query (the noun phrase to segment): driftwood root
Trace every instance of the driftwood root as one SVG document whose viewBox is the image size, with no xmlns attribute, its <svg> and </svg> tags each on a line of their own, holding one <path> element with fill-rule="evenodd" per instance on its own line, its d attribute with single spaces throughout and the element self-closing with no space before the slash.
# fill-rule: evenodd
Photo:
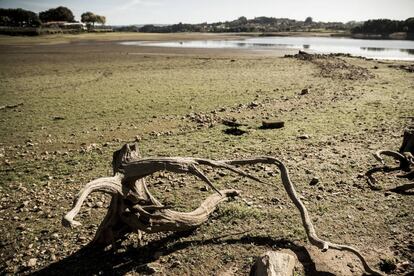
<svg viewBox="0 0 414 276">
<path fill-rule="evenodd" d="M 290 178 L 287 168 L 280 160 L 268 156 L 239 160 L 224 160 L 216 161 L 207 159 L 174 157 L 152 158 L 139 158 L 137 145 L 124 145 L 122 149 L 114 153 L 113 163 L 114 176 L 97 179 L 87 184 L 76 197 L 73 207 L 63 218 L 63 225 L 73 227 L 81 225 L 73 219 L 79 211 L 86 197 L 93 192 L 101 192 L 110 194 L 112 198 L 108 213 L 99 227 L 93 242 L 100 244 L 109 244 L 115 240 L 123 237 L 128 233 L 139 231 L 150 233 L 165 231 L 180 231 L 194 228 L 205 222 L 219 203 L 240 194 L 235 190 L 217 190 L 209 180 L 197 166 L 204 165 L 229 170 L 237 174 L 261 182 L 266 183 L 235 166 L 241 165 L 268 164 L 276 165 L 280 171 L 282 183 L 289 197 L 300 213 L 303 225 L 310 243 L 324 251 L 331 249 L 351 252 L 359 258 L 366 272 L 375 275 L 383 275 L 378 271 L 372 269 L 359 251 L 351 246 L 332 243 L 318 237 L 306 207 L 300 199 Z M 149 191 L 145 183 L 145 177 L 161 170 L 179 173 L 187 173 L 195 175 L 218 192 L 210 196 L 195 210 L 189 213 L 177 212 L 159 202 Z"/>
</svg>

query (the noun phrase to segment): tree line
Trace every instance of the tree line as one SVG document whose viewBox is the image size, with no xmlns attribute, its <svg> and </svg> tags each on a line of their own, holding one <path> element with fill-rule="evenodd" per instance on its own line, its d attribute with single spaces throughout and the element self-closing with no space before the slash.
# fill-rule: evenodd
<svg viewBox="0 0 414 276">
<path fill-rule="evenodd" d="M 356 34 L 360 33 L 365 34 L 370 34 L 387 35 L 398 32 L 414 33 L 414 16 L 403 21 L 386 19 L 381 19 L 371 20 L 365 21 L 362 25 L 354 27 L 351 31 L 352 33 Z"/>
<path fill-rule="evenodd" d="M 339 30 L 348 31 L 359 23 L 351 21 L 347 23 L 337 22 L 315 22 L 312 17 L 308 17 L 303 21 L 286 18 L 279 18 L 260 16 L 262 17 L 256 17 L 252 19 L 248 19 L 243 16 L 235 20 L 222 22 L 194 24 L 185 24 L 181 23 L 167 26 L 145 25 L 138 30 L 141 32 L 156 32 L 160 33 L 179 32 L 212 32 L 216 33 L 223 32 L 274 32 L 297 31 L 305 31 L 319 29 Z"/>
<path fill-rule="evenodd" d="M 338 22 L 316 22 L 311 17 L 307 17 L 304 21 L 300 21 L 286 18 L 258 17 L 251 19 L 242 16 L 235 20 L 208 24 L 207 23 L 195 24 L 182 24 L 182 23 L 164 26 L 148 25 L 139 28 L 139 32 L 154 32 L 159 33 L 182 32 L 272 32 L 299 31 L 320 30 L 320 29 L 340 31 L 350 32 L 354 34 L 360 33 L 365 34 L 375 34 L 388 35 L 397 32 L 405 32 L 410 34 L 414 34 L 414 17 L 402 21 L 385 19 L 370 20 L 363 22 L 359 22 L 351 21 L 346 23 Z"/>
<path fill-rule="evenodd" d="M 67 7 L 59 6 L 60 7 L 50 9 L 43 11 L 38 14 L 34 13 L 34 12 L 18 8 L 19 9 L 0 9 L 0 26 L 19 27 L 39 27 L 43 23 L 54 22 L 58 21 L 71 22 L 76 22 L 73 14 L 71 10 Z M 86 12 L 81 15 L 81 22 L 85 23 L 85 24 L 94 26 L 96 23 L 105 24 L 106 20 L 105 16 L 95 14 L 91 12 Z"/>
</svg>

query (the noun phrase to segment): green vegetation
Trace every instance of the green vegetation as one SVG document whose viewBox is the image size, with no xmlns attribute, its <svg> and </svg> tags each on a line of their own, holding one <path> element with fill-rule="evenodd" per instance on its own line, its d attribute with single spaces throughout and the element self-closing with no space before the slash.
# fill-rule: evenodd
<svg viewBox="0 0 414 276">
<path fill-rule="evenodd" d="M 98 15 L 91 12 L 86 12 L 81 15 L 81 22 L 85 23 L 88 25 L 92 24 L 94 27 L 95 23 L 99 23 L 103 25 L 106 23 L 106 19 L 105 16 Z"/>
<path fill-rule="evenodd" d="M 48 22 L 55 21 L 59 21 L 74 22 L 74 16 L 71 10 L 66 7 L 60 6 L 59 7 L 50 9 L 39 13 L 39 17 L 41 21 L 45 23 Z"/>
<path fill-rule="evenodd" d="M 352 28 L 352 33 L 356 34 L 360 33 L 365 34 L 374 34 L 387 36 L 393 33 L 400 32 L 404 32 L 414 35 L 414 16 L 403 21 L 385 19 L 369 20 L 363 23 L 362 25 Z"/>
<path fill-rule="evenodd" d="M 41 22 L 37 14 L 31 11 L 26 10 L 22 9 L 0 9 L 0 26 L 23 27 L 38 27 L 41 23 Z"/>
<path fill-rule="evenodd" d="M 141 32 L 156 32 L 160 33 L 179 32 L 214 32 L 218 33 L 223 32 L 275 32 L 298 31 L 303 31 L 318 30 L 322 29 L 326 30 L 343 31 L 348 31 L 360 23 L 352 22 L 345 23 L 339 22 L 314 22 L 312 17 L 307 17 L 304 22 L 286 18 L 258 17 L 252 19 L 248 19 L 243 16 L 233 21 L 220 22 L 208 24 L 209 23 L 193 24 L 185 24 L 181 23 L 172 25 L 165 26 L 145 25 L 138 30 Z"/>
<path fill-rule="evenodd" d="M 36 35 L 45 34 L 68 33 L 79 33 L 85 30 L 85 28 L 83 24 L 76 21 L 72 12 L 68 7 L 59 6 L 59 7 L 40 12 L 39 15 L 33 12 L 21 9 L 0 9 L 0 34 L 15 35 Z M 112 28 L 106 28 L 103 26 L 106 22 L 106 17 L 101 15 L 97 15 L 91 12 L 87 12 L 81 15 L 81 21 L 87 25 L 89 31 L 112 31 Z M 95 29 L 95 23 L 99 23 L 103 25 L 99 28 Z"/>
</svg>

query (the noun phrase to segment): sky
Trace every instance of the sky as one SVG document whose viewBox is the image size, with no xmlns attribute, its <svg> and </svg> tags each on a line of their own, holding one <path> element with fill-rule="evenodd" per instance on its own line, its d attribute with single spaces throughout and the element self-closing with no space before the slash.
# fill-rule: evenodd
<svg viewBox="0 0 414 276">
<path fill-rule="evenodd" d="M 279 17 L 303 20 L 310 15 L 316 21 L 338 21 L 345 22 L 353 20 L 362 21 L 369 19 L 385 18 L 401 20 L 414 16 L 414 0 L 86 0 L 0 0 L 0 8 L 21 8 L 37 12 L 60 6 L 65 6 L 72 10 L 76 20 L 80 20 L 80 16 L 84 11 L 89 11 L 106 16 L 108 25 L 153 24 L 195 23 L 209 22 L 209 23 L 236 19 L 241 16 L 245 16 L 249 19 L 260 16 Z"/>
</svg>

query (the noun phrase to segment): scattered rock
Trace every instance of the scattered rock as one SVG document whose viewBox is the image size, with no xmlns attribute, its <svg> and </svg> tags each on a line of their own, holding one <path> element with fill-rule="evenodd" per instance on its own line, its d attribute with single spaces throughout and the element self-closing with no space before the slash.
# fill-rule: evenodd
<svg viewBox="0 0 414 276">
<path fill-rule="evenodd" d="M 228 128 L 223 131 L 224 133 L 229 135 L 240 136 L 246 133 L 247 133 L 247 131 L 239 129 L 240 128 Z"/>
<path fill-rule="evenodd" d="M 411 73 L 414 72 L 414 65 L 410 64 L 412 65 L 399 65 L 391 64 L 393 65 L 389 65 L 388 67 L 393 68 L 395 68 L 403 70 Z"/>
<path fill-rule="evenodd" d="M 52 119 L 55 121 L 62 120 L 66 119 L 62 116 L 53 116 Z"/>
<path fill-rule="evenodd" d="M 304 135 L 299 135 L 298 138 L 304 140 L 311 138 L 310 137 L 310 135 L 306 134 L 302 134 Z"/>
<path fill-rule="evenodd" d="M 0 110 L 5 109 L 13 109 L 23 105 L 23 103 L 17 103 L 19 104 L 10 105 L 0 106 Z"/>
<path fill-rule="evenodd" d="M 281 252 L 272 251 L 268 251 L 258 258 L 256 262 L 252 268 L 250 275 L 257 276 L 294 276 L 294 269 L 296 262 L 296 258 L 289 254 Z"/>
<path fill-rule="evenodd" d="M 309 93 L 309 89 L 307 88 L 305 88 L 301 90 L 300 95 L 305 95 Z"/>
<path fill-rule="evenodd" d="M 310 186 L 314 186 L 318 184 L 319 182 L 320 181 L 318 177 L 313 177 L 309 184 Z"/>
<path fill-rule="evenodd" d="M 208 191 L 208 186 L 204 186 L 200 188 L 200 192 L 201 191 L 205 192 Z"/>
<path fill-rule="evenodd" d="M 226 119 L 224 119 L 222 120 L 222 124 L 226 126 L 235 128 L 243 126 L 244 126 L 246 125 L 239 122 L 234 118 L 230 120 Z"/>
<path fill-rule="evenodd" d="M 36 266 L 37 262 L 37 258 L 33 258 L 29 259 L 29 260 L 27 264 L 27 267 L 31 268 Z"/>
</svg>

